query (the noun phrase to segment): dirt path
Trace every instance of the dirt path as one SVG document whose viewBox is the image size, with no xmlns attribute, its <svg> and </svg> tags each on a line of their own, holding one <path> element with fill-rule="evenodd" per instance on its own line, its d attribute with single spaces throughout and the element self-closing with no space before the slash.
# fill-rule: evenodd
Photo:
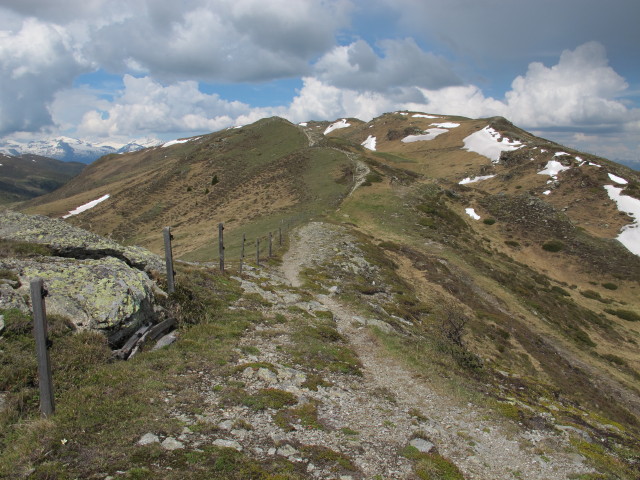
<svg viewBox="0 0 640 480">
<path fill-rule="evenodd" d="M 418 410 L 429 420 L 425 433 L 440 453 L 455 463 L 468 479 L 506 479 L 513 478 L 537 480 L 565 479 L 592 471 L 579 455 L 563 453 L 568 444 L 564 436 L 547 431 L 525 430 L 509 423 L 496 421 L 494 415 L 472 404 L 460 405 L 460 401 L 437 392 L 424 379 L 418 378 L 400 362 L 389 355 L 377 342 L 369 330 L 355 319 L 363 320 L 340 301 L 339 295 L 317 295 L 316 300 L 333 313 L 338 329 L 350 342 L 364 366 L 363 389 L 393 392 L 397 401 L 394 414 Z M 331 260 L 336 245 L 344 241 L 348 234 L 337 226 L 314 222 L 300 228 L 293 234 L 289 251 L 285 254 L 281 269 L 285 279 L 293 286 L 300 286 L 299 274 L 304 268 L 316 266 Z M 371 417 L 370 428 L 376 429 L 382 419 Z"/>
</svg>

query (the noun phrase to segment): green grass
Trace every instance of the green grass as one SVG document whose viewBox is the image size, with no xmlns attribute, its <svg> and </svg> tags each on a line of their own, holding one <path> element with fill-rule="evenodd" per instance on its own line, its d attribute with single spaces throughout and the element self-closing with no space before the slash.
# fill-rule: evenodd
<svg viewBox="0 0 640 480">
<path fill-rule="evenodd" d="M 299 406 L 278 411 L 273 418 L 275 424 L 286 431 L 295 431 L 294 425 L 300 425 L 307 429 L 323 430 L 325 428 L 318 418 L 318 410 L 316 402 L 308 402 Z"/>
<path fill-rule="evenodd" d="M 346 343 L 343 338 L 334 327 L 325 323 L 317 323 L 309 325 L 300 325 L 292 335 L 295 344 L 286 348 L 295 363 L 317 369 L 324 369 L 333 372 L 356 375 L 362 375 L 362 365 L 356 354 Z"/>
<path fill-rule="evenodd" d="M 185 372 L 224 366 L 237 357 L 234 346 L 252 324 L 261 320 L 260 315 L 225 310 L 225 299 L 238 298 L 238 286 L 226 277 L 190 268 L 188 276 L 180 267 L 181 288 L 164 305 L 178 317 L 180 341 L 164 350 L 140 354 L 127 362 L 113 362 L 104 337 L 90 332 L 74 333 L 69 322 L 60 317 L 50 316 L 51 357 L 56 413 L 49 419 L 39 419 L 34 347 L 30 329 L 30 319 L 16 311 L 4 311 L 6 326 L 0 349 L 0 389 L 8 391 L 7 406 L 0 415 L 0 478 L 13 478 L 35 467 L 34 478 L 88 478 L 100 472 L 115 474 L 116 470 L 128 472 L 126 478 L 158 478 L 152 469 L 147 473 L 149 455 L 160 455 L 149 447 L 134 447 L 137 440 L 147 432 L 165 435 L 179 435 L 182 427 L 179 421 L 166 419 L 166 409 L 179 402 L 182 410 L 198 412 L 202 403 L 198 392 L 192 390 Z M 286 392 L 259 392 L 248 400 L 252 407 L 259 408 L 289 404 L 296 399 Z M 270 473 L 243 455 L 233 454 L 230 464 L 263 472 L 257 478 L 269 478 Z M 183 454 L 170 454 L 164 459 L 179 468 L 184 459 L 177 458 Z M 244 478 L 240 476 L 209 475 L 203 471 L 199 478 Z M 227 458 L 218 449 L 210 453 Z M 167 392 L 175 393 L 167 398 Z"/>
<path fill-rule="evenodd" d="M 402 450 L 401 454 L 413 462 L 414 471 L 418 478 L 426 480 L 464 480 L 464 477 L 458 467 L 449 460 L 442 456 L 436 453 L 422 453 L 412 446 L 407 446 Z"/>
</svg>

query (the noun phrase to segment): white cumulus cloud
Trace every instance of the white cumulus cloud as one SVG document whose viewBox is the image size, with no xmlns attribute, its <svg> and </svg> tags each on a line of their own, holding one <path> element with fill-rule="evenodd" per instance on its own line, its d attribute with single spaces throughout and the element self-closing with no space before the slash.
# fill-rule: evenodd
<svg viewBox="0 0 640 480">
<path fill-rule="evenodd" d="M 88 64 L 74 48 L 66 31 L 61 27 L 43 23 L 35 19 L 26 19 L 14 30 L 0 30 L 0 76 L 2 80 L 0 91 L 0 135 L 17 130 L 37 130 L 52 123 L 51 115 L 47 107 L 58 90 L 71 86 L 74 77 L 88 68 Z"/>
<path fill-rule="evenodd" d="M 137 78 L 126 74 L 124 80 L 124 89 L 114 101 L 106 104 L 104 110 L 92 110 L 84 114 L 78 129 L 80 135 L 92 137 L 118 136 L 148 133 L 214 131 L 232 125 L 235 118 L 250 111 L 250 107 L 240 102 L 230 102 L 223 100 L 216 94 L 205 94 L 199 91 L 197 82 L 189 81 L 177 82 L 166 87 L 148 77 Z"/>
</svg>

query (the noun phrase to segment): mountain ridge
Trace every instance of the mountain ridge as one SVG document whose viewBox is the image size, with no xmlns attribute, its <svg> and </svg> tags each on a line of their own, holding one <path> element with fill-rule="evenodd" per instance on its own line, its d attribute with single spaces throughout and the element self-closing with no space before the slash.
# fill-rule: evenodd
<svg viewBox="0 0 640 480">
<path fill-rule="evenodd" d="M 263 119 L 252 124 L 132 153 L 103 157 L 59 190 L 21 205 L 25 212 L 59 216 L 99 198 L 104 200 L 65 221 L 127 244 L 141 244 L 161 254 L 163 227 L 170 225 L 181 291 L 172 297 L 187 341 L 160 357 L 143 356 L 140 362 L 176 362 L 183 393 L 199 398 L 196 409 L 182 396 L 172 413 L 195 427 L 178 440 L 192 446 L 200 441 L 235 450 L 237 461 L 271 462 L 275 457 L 298 463 L 293 478 L 309 478 L 319 465 L 321 479 L 340 475 L 427 478 L 448 468 L 452 478 L 531 478 L 638 478 L 640 411 L 640 303 L 640 258 L 621 234 L 638 230 L 639 175 L 624 166 L 541 139 L 501 118 L 473 119 L 414 112 L 391 112 L 367 122 L 351 119 L 295 125 L 281 118 Z M 449 399 L 441 412 L 414 399 L 421 391 L 429 399 L 431 386 Z M 375 429 L 349 413 L 355 404 L 375 406 Z M 128 446 L 147 433 L 165 441 L 179 439 L 149 420 L 155 429 L 130 433 Z M 343 461 L 340 467 L 328 467 L 310 453 L 310 444 Z M 500 451 L 506 444 L 524 455 L 515 474 Z M 218 224 L 224 224 L 224 273 L 211 269 L 219 260 Z M 269 259 L 266 241 L 284 230 L 284 245 Z M 417 437 L 437 447 L 420 455 L 405 445 Z M 489 420 L 489 411 L 507 422 L 511 437 Z M 379 440 L 380 435 L 393 441 L 391 452 Z M 208 459 L 193 458 L 203 473 Z M 385 459 L 371 467 L 378 448 Z"/>
<path fill-rule="evenodd" d="M 95 143 L 68 137 L 62 136 L 55 138 L 24 142 L 7 139 L 0 141 L 0 153 L 8 156 L 37 155 L 67 162 L 77 162 L 88 164 L 105 155 L 112 154 L 122 154 L 165 143 L 155 139 L 140 139 L 132 140 L 125 144 L 112 144 L 103 142 Z"/>
</svg>

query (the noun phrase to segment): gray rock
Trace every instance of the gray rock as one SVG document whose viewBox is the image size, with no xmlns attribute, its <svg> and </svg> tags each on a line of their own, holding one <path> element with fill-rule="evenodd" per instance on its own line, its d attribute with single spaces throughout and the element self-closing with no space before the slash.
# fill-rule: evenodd
<svg viewBox="0 0 640 480">
<path fill-rule="evenodd" d="M 24 313 L 29 313 L 30 309 L 23 297 L 18 291 L 8 285 L 4 284 L 0 284 L 0 309 L 16 309 Z M 7 268 L 5 267 L 0 267 L 1 268 Z M 1 260 L 0 264 L 2 264 Z"/>
<path fill-rule="evenodd" d="M 231 420 L 224 420 L 218 424 L 218 427 L 223 430 L 230 431 L 233 427 L 234 422 Z"/>
<path fill-rule="evenodd" d="M 0 333 L 1 335 L 5 328 L 4 315 L 0 315 Z"/>
<path fill-rule="evenodd" d="M 161 444 L 161 446 L 165 449 L 170 451 L 184 448 L 184 444 L 176 439 L 172 437 L 167 437 Z"/>
<path fill-rule="evenodd" d="M 228 448 L 232 448 L 239 451 L 242 451 L 243 447 L 237 441 L 231 440 L 220 439 L 216 439 L 213 443 L 213 445 L 220 447 Z"/>
<path fill-rule="evenodd" d="M 48 294 L 46 301 L 47 314 L 56 314 L 71 319 L 77 328 L 98 330 L 107 335 L 111 343 L 117 343 L 131 334 L 141 325 L 154 317 L 153 308 L 153 283 L 146 273 L 130 267 L 124 262 L 112 257 L 108 257 L 96 260 L 82 260 L 54 257 L 46 257 L 35 259 L 0 259 L 0 268 L 6 268 L 16 273 L 20 280 L 21 287 L 14 291 L 17 295 L 29 297 L 30 280 L 37 277 L 43 278 Z M 4 309 L 7 303 L 15 302 L 16 298 L 2 289 L 1 293 L 0 304 Z"/>
<path fill-rule="evenodd" d="M 276 453 L 279 455 L 286 457 L 290 457 L 294 456 L 299 455 L 299 452 L 293 447 L 291 445 L 285 444 L 277 449 Z"/>
<path fill-rule="evenodd" d="M 267 383 L 275 383 L 279 380 L 278 379 L 276 374 L 270 370 L 265 368 L 259 368 L 257 373 L 257 377 Z"/>
<path fill-rule="evenodd" d="M 170 334 L 165 335 L 159 339 L 152 349 L 153 350 L 157 350 L 172 344 L 173 343 L 177 340 L 177 336 L 173 333 L 168 333 Z"/>
<path fill-rule="evenodd" d="M 147 433 L 140 438 L 137 443 L 138 445 L 142 445 L 142 446 L 154 443 L 159 443 L 160 441 L 158 436 L 154 434 L 150 433 Z"/>
<path fill-rule="evenodd" d="M 414 438 L 409 442 L 411 446 L 415 447 L 417 449 L 421 452 L 423 453 L 427 453 L 431 451 L 434 447 L 434 444 L 428 441 L 421 438 Z"/>
<path fill-rule="evenodd" d="M 585 431 L 576 427 L 565 425 L 556 425 L 557 429 L 568 435 L 572 433 L 578 435 L 586 441 L 592 443 L 593 441 L 590 435 Z"/>
<path fill-rule="evenodd" d="M 42 244 L 50 247 L 57 255 L 81 259 L 88 258 L 102 258 L 108 256 L 120 259 L 130 265 L 148 272 L 155 270 L 160 272 L 164 270 L 164 262 L 160 257 L 141 247 L 124 247 L 112 240 L 76 227 L 62 220 L 38 215 L 27 215 L 8 210 L 0 213 L 0 238 L 11 240 Z"/>
</svg>

